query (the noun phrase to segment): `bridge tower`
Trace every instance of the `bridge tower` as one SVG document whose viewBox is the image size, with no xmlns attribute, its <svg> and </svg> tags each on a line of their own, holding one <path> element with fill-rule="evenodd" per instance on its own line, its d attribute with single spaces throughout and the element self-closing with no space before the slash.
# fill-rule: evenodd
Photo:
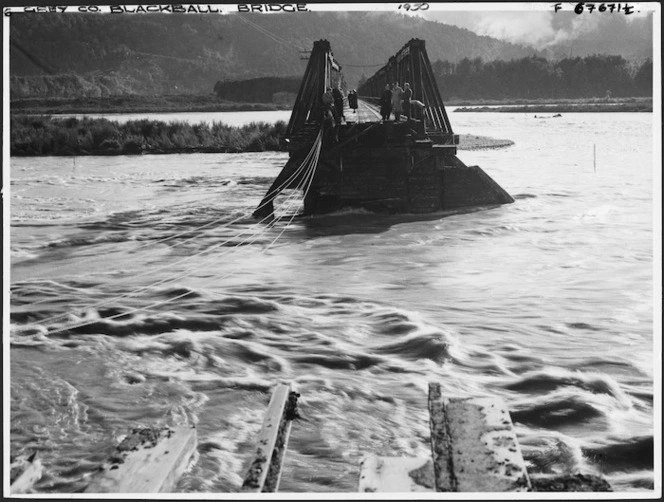
<svg viewBox="0 0 664 502">
<path fill-rule="evenodd" d="M 330 44 L 327 40 L 319 40 L 314 43 L 289 122 L 286 131 L 285 137 L 289 139 L 302 129 L 306 124 L 312 124 L 320 125 L 321 121 L 322 97 L 327 87 L 336 87 L 342 78 L 340 65 L 335 61 Z"/>
</svg>

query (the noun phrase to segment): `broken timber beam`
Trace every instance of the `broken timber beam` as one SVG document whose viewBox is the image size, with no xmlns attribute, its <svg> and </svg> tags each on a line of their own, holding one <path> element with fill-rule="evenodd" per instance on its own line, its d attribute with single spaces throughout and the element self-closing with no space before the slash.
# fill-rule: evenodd
<svg viewBox="0 0 664 502">
<path fill-rule="evenodd" d="M 197 440 L 196 429 L 191 426 L 182 426 L 178 427 L 146 428 L 135 429 L 119 444 L 109 462 L 102 466 L 102 472 L 95 476 L 85 490 L 86 493 L 148 493 L 169 492 L 173 490 L 179 478 L 188 467 L 192 456 L 196 452 Z"/>
<path fill-rule="evenodd" d="M 439 383 L 429 383 L 429 404 L 431 439 L 435 476 L 436 491 L 471 492 L 498 492 L 529 491 L 531 485 L 513 428 L 510 416 L 502 400 L 495 398 L 460 398 L 442 399 Z"/>
<path fill-rule="evenodd" d="M 42 476 L 43 468 L 40 460 L 36 458 L 37 452 L 33 452 L 29 457 L 23 456 L 19 456 L 11 463 L 10 470 L 10 495 L 27 493 L 32 489 L 34 485 Z"/>
<path fill-rule="evenodd" d="M 279 384 L 272 394 L 260 433 L 258 438 L 255 456 L 250 466 L 242 486 L 242 491 L 249 492 L 276 492 L 279 485 L 283 460 L 286 450 L 293 419 L 298 418 L 297 403 L 298 393 L 291 391 L 290 385 Z"/>
</svg>

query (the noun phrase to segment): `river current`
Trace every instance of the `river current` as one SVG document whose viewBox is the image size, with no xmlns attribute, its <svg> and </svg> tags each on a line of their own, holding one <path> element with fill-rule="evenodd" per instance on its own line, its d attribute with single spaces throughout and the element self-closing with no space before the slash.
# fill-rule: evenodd
<svg viewBox="0 0 664 502">
<path fill-rule="evenodd" d="M 653 343 L 661 334 L 653 290 L 654 242 L 662 236 L 654 225 L 653 114 L 610 113 L 566 114 L 557 118 L 534 118 L 532 114 L 460 113 L 450 115 L 455 132 L 511 139 L 515 145 L 499 150 L 459 151 L 461 161 L 480 166 L 516 199 L 514 204 L 466 213 L 386 216 L 350 210 L 326 216 L 300 217 L 301 193 L 284 193 L 275 202 L 279 219 L 273 227 L 255 222 L 250 215 L 288 158 L 282 153 L 158 155 L 148 156 L 11 158 L 11 261 L 9 326 L 12 455 L 37 450 L 45 468 L 36 493 L 80 492 L 123 435 L 138 425 L 195 423 L 199 439 L 197 463 L 179 480 L 178 492 L 238 492 L 252 456 L 272 386 L 290 381 L 300 393 L 301 420 L 294 422 L 280 487 L 283 492 L 356 492 L 361 456 L 370 453 L 393 456 L 430 455 L 426 384 L 439 381 L 446 396 L 499 396 L 508 404 L 529 472 L 602 474 L 617 491 L 653 490 L 654 384 L 662 361 Z"/>
</svg>

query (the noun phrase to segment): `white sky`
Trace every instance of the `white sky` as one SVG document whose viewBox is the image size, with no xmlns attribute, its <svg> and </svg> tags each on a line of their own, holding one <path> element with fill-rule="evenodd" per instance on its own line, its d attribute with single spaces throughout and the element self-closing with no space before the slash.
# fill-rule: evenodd
<svg viewBox="0 0 664 502">
<path fill-rule="evenodd" d="M 577 37 L 594 29 L 603 19 L 599 13 L 578 15 L 573 13 L 569 4 L 563 4 L 566 11 L 556 13 L 552 11 L 553 2 L 549 10 L 539 11 L 486 11 L 430 11 L 421 16 L 426 18 L 468 29 L 480 35 L 485 35 L 515 43 L 523 43 L 538 46 L 543 46 Z M 609 15 L 615 15 L 625 16 L 625 20 L 630 21 L 641 19 L 649 12 L 642 8 L 630 15 L 615 12 Z"/>
</svg>

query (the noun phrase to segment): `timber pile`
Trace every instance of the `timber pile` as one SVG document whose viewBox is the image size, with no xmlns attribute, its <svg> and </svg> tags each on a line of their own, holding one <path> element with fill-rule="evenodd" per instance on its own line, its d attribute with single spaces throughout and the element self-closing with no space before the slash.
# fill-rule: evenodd
<svg viewBox="0 0 664 502">
<path fill-rule="evenodd" d="M 277 492 L 281 476 L 281 470 L 293 420 L 300 417 L 297 407 L 298 393 L 291 391 L 290 385 L 279 385 L 274 391 L 266 413 L 262 428 L 259 434 L 255 456 L 243 483 L 242 490 L 246 492 Z"/>
<path fill-rule="evenodd" d="M 33 486 L 42 476 L 43 468 L 40 460 L 36 458 L 38 452 L 34 452 L 28 456 L 23 455 L 19 456 L 12 461 L 10 467 L 10 490 L 11 494 L 16 494 L 29 493 Z"/>
<path fill-rule="evenodd" d="M 542 476 L 528 476 L 508 411 L 502 400 L 493 398 L 446 399 L 441 396 L 439 384 L 431 383 L 429 387 L 429 406 L 432 458 L 404 458 L 367 456 L 361 466 L 359 492 L 408 492 L 417 491 L 434 492 L 504 492 L 549 491 L 565 492 L 578 491 L 611 491 L 610 485 L 600 477 L 588 475 Z"/>
<path fill-rule="evenodd" d="M 150 493 L 169 492 L 174 489 L 178 479 L 190 465 L 190 461 L 196 450 L 197 441 L 195 428 L 187 426 L 173 427 L 151 427 L 134 429 L 117 447 L 115 453 L 103 467 L 101 472 L 93 478 L 90 484 L 86 489 L 85 493 Z"/>
<path fill-rule="evenodd" d="M 429 407 L 432 457 L 388 457 L 367 455 L 360 465 L 359 492 L 612 492 L 610 485 L 601 477 L 581 474 L 560 476 L 542 475 L 528 476 L 508 410 L 502 400 L 493 398 L 443 398 L 439 384 L 431 383 L 429 387 Z M 174 427 L 151 427 L 134 429 L 117 447 L 111 458 L 93 478 L 85 493 L 153 493 L 173 491 L 179 478 L 190 466 L 196 450 L 196 430 L 192 426 Z M 256 449 L 242 486 L 242 492 L 277 492 L 293 420 L 300 418 L 297 400 L 301 396 L 286 383 L 276 387 L 271 397 L 256 445 Z M 33 455 L 15 459 L 11 467 L 11 494 L 28 493 L 41 475 L 41 462 Z"/>
</svg>

